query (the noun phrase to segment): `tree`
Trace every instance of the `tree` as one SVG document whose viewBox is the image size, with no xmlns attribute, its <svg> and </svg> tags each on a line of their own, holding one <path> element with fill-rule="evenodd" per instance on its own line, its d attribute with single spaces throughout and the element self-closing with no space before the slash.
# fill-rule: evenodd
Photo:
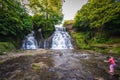
<svg viewBox="0 0 120 80">
<path fill-rule="evenodd" d="M 112 32 L 116 33 L 116 29 L 117 31 L 120 35 L 120 28 L 117 26 L 120 25 L 120 2 L 119 2 L 115 0 L 88 0 L 88 3 L 82 7 L 82 9 L 78 11 L 76 15 L 75 20 L 74 26 L 79 30 L 83 29 L 86 30 L 91 30 L 91 29 L 98 32 L 102 33 L 107 31 L 108 29 L 109 31 L 110 32 L 106 34 L 109 34 L 111 31 L 109 30 L 111 29 L 115 31 L 112 31 Z"/>
<path fill-rule="evenodd" d="M 46 38 L 52 34 L 50 34 L 48 33 L 54 30 L 54 25 L 59 23 L 63 20 L 62 19 L 63 16 L 61 8 L 62 6 L 62 0 L 56 0 L 58 1 L 54 0 L 30 0 L 30 4 L 31 10 L 32 10 L 34 14 L 33 19 L 33 26 L 35 30 L 38 30 L 40 27 L 42 30 L 43 36 Z"/>
<path fill-rule="evenodd" d="M 21 40 L 25 37 L 24 36 L 29 33 L 32 29 L 31 24 L 32 23 L 31 20 L 31 16 L 29 16 L 23 6 L 21 6 L 21 5 L 18 1 L 14 0 L 0 0 L 0 11 L 1 9 L 0 14 L 0 37 L 1 37 L 0 41 L 10 41 L 14 42 L 13 41 L 18 43 L 22 41 Z"/>
</svg>

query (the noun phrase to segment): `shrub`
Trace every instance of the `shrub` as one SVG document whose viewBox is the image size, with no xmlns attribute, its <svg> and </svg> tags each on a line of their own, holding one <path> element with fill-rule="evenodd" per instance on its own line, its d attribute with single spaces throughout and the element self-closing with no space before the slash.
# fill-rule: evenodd
<svg viewBox="0 0 120 80">
<path fill-rule="evenodd" d="M 5 54 L 10 51 L 16 48 L 15 47 L 13 44 L 14 43 L 8 42 L 0 42 L 0 54 Z"/>
</svg>

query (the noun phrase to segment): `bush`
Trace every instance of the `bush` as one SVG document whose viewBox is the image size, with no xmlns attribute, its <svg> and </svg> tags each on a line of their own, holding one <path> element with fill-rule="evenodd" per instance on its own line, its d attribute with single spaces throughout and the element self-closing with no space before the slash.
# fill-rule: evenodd
<svg viewBox="0 0 120 80">
<path fill-rule="evenodd" d="M 105 43 L 107 40 L 107 38 L 105 34 L 96 34 L 92 40 L 93 43 Z"/>
<path fill-rule="evenodd" d="M 13 44 L 14 43 L 8 42 L 0 42 L 0 54 L 5 54 L 10 51 L 16 48 L 15 47 Z"/>
<path fill-rule="evenodd" d="M 86 35 L 83 33 L 82 33 L 78 32 L 80 33 L 71 34 L 76 43 L 76 46 L 81 49 L 89 49 L 91 47 L 87 44 L 89 44 L 88 40 L 86 39 Z"/>
<path fill-rule="evenodd" d="M 120 41 L 120 39 L 116 38 L 111 38 L 105 43 L 111 43 L 109 44 L 115 43 L 119 43 Z"/>
</svg>

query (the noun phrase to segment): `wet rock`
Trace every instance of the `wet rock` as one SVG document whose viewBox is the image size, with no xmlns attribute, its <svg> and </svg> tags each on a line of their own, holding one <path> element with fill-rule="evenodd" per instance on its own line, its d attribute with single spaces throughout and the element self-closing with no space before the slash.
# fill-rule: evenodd
<svg viewBox="0 0 120 80">
<path fill-rule="evenodd" d="M 98 77 L 93 80 L 105 80 L 105 79 L 101 77 Z"/>
<path fill-rule="evenodd" d="M 2 62 L 2 64 L 0 64 L 0 80 L 110 80 L 109 78 L 109 74 L 105 71 L 109 69 L 109 64 L 103 62 L 103 59 L 105 59 L 105 55 L 93 56 L 98 53 L 91 54 L 93 53 L 90 54 L 86 52 L 75 52 L 67 50 L 63 51 L 54 51 L 46 50 L 48 51 L 40 50 L 36 50 L 32 51 L 26 51 L 23 53 L 15 55 L 8 56 L 9 58 L 8 60 L 7 56 L 2 58 L 3 61 L 5 57 L 7 61 Z M 119 80 L 119 76 L 117 75 L 120 74 L 119 69 L 118 69 L 116 73 L 114 74 L 118 74 L 111 77 L 113 77 L 113 80 Z M 118 64 L 119 66 L 119 61 Z M 11 57 L 13 58 L 10 58 Z"/>
</svg>

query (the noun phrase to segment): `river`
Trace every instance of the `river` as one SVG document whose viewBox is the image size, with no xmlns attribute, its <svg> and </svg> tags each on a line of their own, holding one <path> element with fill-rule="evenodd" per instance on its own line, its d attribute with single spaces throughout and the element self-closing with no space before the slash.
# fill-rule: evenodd
<svg viewBox="0 0 120 80">
<path fill-rule="evenodd" d="M 26 50 L 21 52 L 15 53 L 11 53 L 7 55 L 1 55 L 0 58 L 0 80 L 120 80 L 119 72 L 120 70 L 118 69 L 116 73 L 117 74 L 111 75 L 108 72 L 109 68 L 109 64 L 104 62 L 104 61 L 108 55 L 109 54 L 104 54 L 104 55 L 100 53 L 90 51 L 72 50 L 44 50 L 39 49 L 35 50 Z M 117 60 L 118 58 L 118 63 L 116 64 L 120 64 L 119 62 L 120 58 L 118 56 L 114 55 L 113 55 Z"/>
</svg>

